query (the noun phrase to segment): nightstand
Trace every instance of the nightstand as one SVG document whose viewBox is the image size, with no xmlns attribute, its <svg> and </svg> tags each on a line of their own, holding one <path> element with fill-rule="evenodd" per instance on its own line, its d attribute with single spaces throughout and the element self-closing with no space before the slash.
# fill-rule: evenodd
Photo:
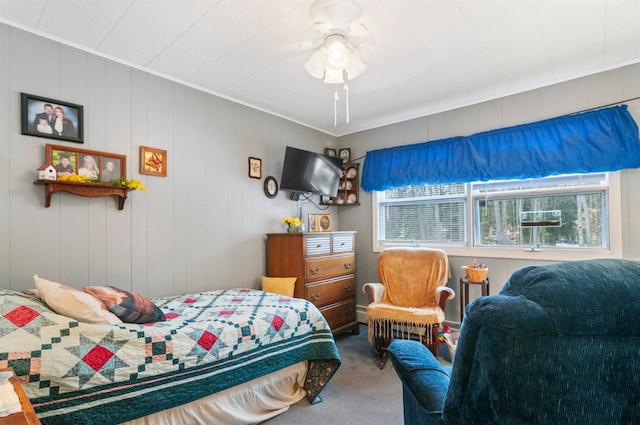
<svg viewBox="0 0 640 425">
<path fill-rule="evenodd" d="M 4 417 L 0 417 L 0 425 L 39 425 L 41 424 L 22 386 L 14 372 L 10 380 L 19 399 L 22 406 L 22 412 L 15 413 Z M 9 371 L 13 372 L 12 368 L 2 368 L 0 371 Z"/>
</svg>

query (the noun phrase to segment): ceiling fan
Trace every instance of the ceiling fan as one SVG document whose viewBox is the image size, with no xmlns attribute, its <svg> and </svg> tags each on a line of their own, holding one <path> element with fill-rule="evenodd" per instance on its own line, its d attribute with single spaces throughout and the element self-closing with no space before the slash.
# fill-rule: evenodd
<svg viewBox="0 0 640 425">
<path fill-rule="evenodd" d="M 336 84 L 336 88 L 334 94 L 334 125 L 337 125 L 337 102 L 339 98 L 337 88 L 338 83 L 344 83 L 343 89 L 346 94 L 346 122 L 349 123 L 348 92 L 348 86 L 346 81 L 356 78 L 368 68 L 361 58 L 368 52 L 370 46 L 369 37 L 369 31 L 365 24 L 357 20 L 361 13 L 360 7 L 355 0 L 318 0 L 310 7 L 311 28 L 304 33 L 300 42 L 300 48 L 315 50 L 304 65 L 305 70 L 314 78 L 321 79 L 326 83 Z"/>
</svg>

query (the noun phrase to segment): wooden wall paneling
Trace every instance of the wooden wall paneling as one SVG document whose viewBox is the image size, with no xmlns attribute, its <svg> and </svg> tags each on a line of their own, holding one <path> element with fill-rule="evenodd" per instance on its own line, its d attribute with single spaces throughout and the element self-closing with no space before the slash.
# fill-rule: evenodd
<svg viewBox="0 0 640 425">
<path fill-rule="evenodd" d="M 130 193 L 128 197 L 131 203 L 131 222 L 129 226 L 131 234 L 131 282 L 133 290 L 142 294 L 150 295 L 147 291 L 150 286 L 159 287 L 160 284 L 149 283 L 149 263 L 148 254 L 149 246 L 148 235 L 149 231 L 147 223 L 148 216 L 154 212 L 149 209 L 149 199 L 146 193 Z M 148 131 L 148 74 L 134 69 L 131 73 L 130 90 L 130 110 L 128 110 L 130 123 L 130 134 L 128 138 L 130 146 L 127 156 L 127 177 L 140 180 L 148 190 L 149 181 L 148 175 L 140 175 L 139 170 L 139 146 L 147 145 Z"/>
<path fill-rule="evenodd" d="M 180 189 L 187 193 L 185 206 L 187 219 L 186 232 L 188 242 L 187 251 L 187 292 L 195 292 L 207 290 L 207 276 L 206 272 L 207 252 L 207 219 L 206 200 L 203 184 L 209 180 L 206 176 L 210 175 L 217 176 L 219 172 L 207 160 L 206 154 L 207 150 L 206 127 L 220 125 L 216 118 L 207 116 L 207 95 L 196 90 L 187 89 L 186 106 L 188 112 L 186 118 L 186 156 L 187 160 L 186 181 L 186 186 Z"/>
<path fill-rule="evenodd" d="M 9 190 L 12 195 L 10 203 L 11 247 L 11 280 L 13 289 L 22 289 L 35 287 L 31 277 L 35 273 L 53 280 L 60 279 L 61 237 L 61 218 L 59 206 L 60 198 L 52 201 L 51 208 L 45 209 L 43 187 L 32 184 L 36 178 L 35 169 L 45 162 L 45 144 L 49 139 L 20 135 L 20 92 L 24 92 L 57 98 L 59 94 L 59 44 L 52 41 L 43 41 L 40 37 L 17 30 L 10 29 L 10 39 L 12 44 L 7 61 L 1 60 L 10 67 L 11 95 L 13 121 L 9 127 L 13 129 L 10 139 L 0 141 L 5 148 L 1 152 L 8 152 L 11 157 L 11 173 L 9 177 Z M 42 55 L 25 54 L 25 52 L 40 52 L 42 49 Z M 29 233 L 33 237 L 24 237 L 27 229 Z M 50 242 L 48 243 L 33 243 L 37 240 Z"/>
<path fill-rule="evenodd" d="M 173 221 L 172 225 L 173 237 L 173 247 L 174 281 L 171 288 L 160 288 L 164 292 L 171 291 L 178 294 L 187 293 L 187 251 L 188 245 L 186 236 L 187 218 L 186 209 L 187 161 L 185 146 L 187 141 L 186 136 L 186 119 L 187 115 L 186 100 L 186 87 L 174 83 L 172 88 L 173 94 L 172 114 L 173 124 L 173 138 L 171 142 L 168 175 L 171 179 L 174 190 L 173 197 Z"/>
<path fill-rule="evenodd" d="M 173 262 L 165 260 L 174 256 L 173 250 L 175 234 L 173 226 L 174 218 L 174 203 L 173 196 L 175 188 L 169 183 L 171 176 L 168 172 L 166 177 L 146 175 L 147 185 L 147 194 L 139 194 L 147 198 L 147 205 L 151 214 L 148 214 L 145 224 L 148 228 L 148 291 L 152 296 L 171 295 L 166 291 L 173 286 L 174 271 Z M 173 152 L 170 148 L 174 132 L 173 125 L 173 82 L 153 76 L 149 76 L 148 80 L 147 125 L 147 137 L 146 146 L 167 150 L 168 164 L 172 162 Z"/>
<path fill-rule="evenodd" d="M 229 245 L 235 243 L 237 237 L 235 230 L 241 224 L 234 210 L 239 204 L 234 205 L 229 199 L 235 195 L 231 193 L 230 181 L 234 179 L 238 168 L 246 169 L 247 159 L 240 165 L 235 161 L 230 160 L 230 152 L 235 144 L 239 143 L 230 130 L 231 125 L 228 120 L 228 101 L 218 98 L 211 97 L 206 100 L 206 115 L 210 117 L 210 124 L 206 128 L 205 141 L 206 156 L 209 160 L 208 170 L 204 176 L 204 206 L 206 213 L 206 235 L 205 244 L 206 248 L 205 257 L 206 268 L 205 272 L 207 289 L 211 289 L 221 282 L 230 282 L 230 268 L 236 274 L 246 275 L 238 272 L 234 267 L 236 260 L 228 249 Z M 242 179 L 250 180 L 245 174 Z"/>
<path fill-rule="evenodd" d="M 18 95 L 12 93 L 10 81 L 12 64 L 11 56 L 11 31 L 9 27 L 0 25 L 0 57 L 5 58 L 0 63 L 0 140 L 6 140 L 4 144 L 0 141 L 0 146 L 10 146 L 12 138 L 15 133 L 15 129 L 19 129 L 19 110 L 14 107 L 19 102 Z M 4 206 L 0 208 L 0 281 L 6 288 L 10 281 L 11 262 L 11 211 L 10 178 L 12 174 L 10 150 L 0 155 L 0 205 Z"/>
</svg>

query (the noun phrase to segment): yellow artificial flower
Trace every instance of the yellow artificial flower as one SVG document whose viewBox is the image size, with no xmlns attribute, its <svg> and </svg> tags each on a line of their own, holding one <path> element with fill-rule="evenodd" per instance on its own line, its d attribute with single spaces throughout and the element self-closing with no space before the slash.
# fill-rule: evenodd
<svg viewBox="0 0 640 425">
<path fill-rule="evenodd" d="M 97 178 L 89 178 L 83 175 L 77 175 L 73 174 L 75 175 L 69 175 L 59 176 L 56 180 L 63 181 L 73 182 L 86 183 L 97 182 Z"/>
<path fill-rule="evenodd" d="M 285 217 L 284 219 L 283 217 L 282 223 L 287 225 L 291 227 L 296 227 L 301 226 L 302 222 L 301 222 L 300 218 L 296 217 L 295 218 L 289 217 Z"/>
<path fill-rule="evenodd" d="M 146 192 L 146 188 L 143 187 L 143 183 L 133 178 L 129 179 L 122 177 L 124 178 L 117 179 L 112 182 L 114 185 L 127 187 L 128 189 L 135 190 L 139 190 L 145 192 Z"/>
</svg>

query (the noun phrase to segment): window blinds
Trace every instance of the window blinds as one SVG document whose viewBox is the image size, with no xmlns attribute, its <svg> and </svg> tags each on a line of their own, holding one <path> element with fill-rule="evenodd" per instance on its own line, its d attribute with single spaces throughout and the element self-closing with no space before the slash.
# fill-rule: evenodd
<svg viewBox="0 0 640 425">
<path fill-rule="evenodd" d="M 563 174 L 611 171 L 640 167 L 640 140 L 636 123 L 628 112 L 626 104 L 537 122 L 479 133 L 469 136 L 451 138 L 411 145 L 401 146 L 367 152 L 362 175 L 362 188 L 367 191 L 381 191 L 411 185 L 462 183 L 476 181 L 501 180 L 532 178 Z"/>
</svg>

